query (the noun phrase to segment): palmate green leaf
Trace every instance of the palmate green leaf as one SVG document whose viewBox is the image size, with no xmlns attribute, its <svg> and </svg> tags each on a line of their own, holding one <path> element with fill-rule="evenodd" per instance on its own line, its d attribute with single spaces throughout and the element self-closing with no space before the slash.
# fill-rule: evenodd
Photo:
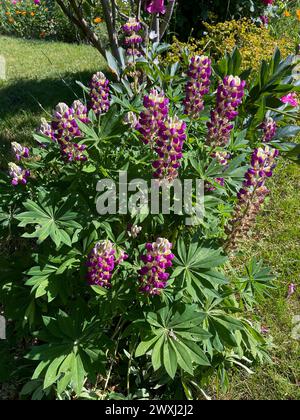
<svg viewBox="0 0 300 420">
<path fill-rule="evenodd" d="M 46 203 L 45 199 L 40 203 L 36 203 L 31 200 L 27 200 L 24 204 L 24 206 L 28 211 L 22 213 L 14 217 L 20 222 L 18 226 L 21 227 L 26 227 L 29 225 L 35 225 L 35 231 L 31 233 L 24 233 L 22 237 L 33 238 L 37 238 L 39 243 L 44 242 L 49 236 L 55 244 L 57 248 L 62 244 L 64 244 L 71 247 L 72 243 L 70 236 L 74 231 L 76 229 L 82 230 L 82 226 L 77 222 L 75 220 L 79 214 L 68 209 L 72 208 L 73 202 L 68 200 L 59 207 Z"/>
<path fill-rule="evenodd" d="M 148 331 L 146 339 L 139 344 L 136 353 L 136 357 L 144 355 L 151 351 L 152 368 L 156 371 L 163 366 L 166 371 L 171 378 L 175 377 L 178 365 L 185 371 L 191 374 L 196 366 L 209 366 L 210 362 L 198 343 L 204 342 L 211 337 L 210 333 L 203 329 L 203 322 L 205 314 L 196 311 L 196 306 L 192 305 L 179 304 L 171 309 L 166 306 L 162 308 L 155 314 L 146 314 L 146 319 L 151 327 L 151 332 Z"/>
<path fill-rule="evenodd" d="M 183 239 L 181 238 L 178 242 L 177 252 L 179 257 L 174 259 L 174 265 L 175 269 L 171 278 L 181 277 L 186 285 L 186 290 L 196 303 L 199 299 L 198 295 L 200 291 L 206 295 L 210 290 L 213 295 L 217 297 L 216 292 L 219 286 L 228 283 L 227 279 L 215 269 L 223 264 L 227 261 L 227 257 L 223 256 L 220 250 L 209 248 L 202 246 L 197 242 L 192 242 L 188 250 L 183 247 Z"/>
</svg>

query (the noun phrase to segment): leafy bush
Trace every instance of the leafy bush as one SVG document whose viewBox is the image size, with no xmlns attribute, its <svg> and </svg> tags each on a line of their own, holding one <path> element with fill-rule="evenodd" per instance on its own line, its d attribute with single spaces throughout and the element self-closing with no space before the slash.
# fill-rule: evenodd
<svg viewBox="0 0 300 420">
<path fill-rule="evenodd" d="M 265 294 L 272 284 L 272 276 L 256 261 L 249 263 L 247 278 L 231 278 L 227 274 L 230 262 L 224 250 L 232 253 L 249 232 L 253 218 L 263 204 L 267 178 L 271 176 L 278 150 L 291 151 L 294 145 L 283 142 L 298 132 L 300 128 L 290 125 L 297 109 L 280 101 L 281 97 L 296 89 L 291 76 L 293 56 L 282 61 L 278 49 L 269 63 L 264 62 L 256 79 L 245 83 L 248 75 L 241 70 L 242 59 L 237 49 L 216 65 L 207 56 L 191 60 L 185 55 L 182 64 L 164 65 L 158 58 L 168 47 L 155 43 L 141 57 L 127 58 L 122 49 L 122 66 L 108 53 L 108 62 L 118 80 L 110 83 L 102 73 L 94 75 L 88 88 L 83 86 L 87 103 L 76 102 L 70 107 L 62 103 L 56 107 L 50 125 L 45 119 L 34 137 L 38 145 L 29 149 L 16 143 L 12 145 L 17 163 L 9 163 L 10 174 L 1 173 L 1 192 L 0 233 L 3 245 L 0 297 L 8 323 L 8 344 L 0 344 L 10 371 L 15 362 L 23 378 L 29 378 L 21 393 L 23 398 L 129 398 L 196 397 L 215 374 L 222 388 L 228 387 L 228 368 L 242 368 L 249 372 L 251 364 L 268 361 L 268 341 L 261 332 L 258 319 L 245 313 L 245 307 L 250 311 L 258 294 Z M 155 185 L 167 186 L 166 181 L 181 179 L 203 180 L 205 184 L 204 217 L 192 217 L 194 224 L 186 224 L 185 212 L 175 212 L 179 196 L 167 210 L 148 211 L 145 201 L 151 179 Z M 131 187 L 130 211 L 124 210 L 124 192 L 118 191 L 115 198 L 113 183 L 118 181 L 120 171 L 127 171 L 128 180 L 138 180 Z M 244 202 L 252 211 L 236 217 Z M 190 203 L 194 211 L 197 203 L 195 192 Z M 103 209 L 100 203 L 111 206 L 111 214 Z M 145 192 L 140 185 L 143 180 L 149 183 Z M 117 203 L 123 210 L 118 212 L 113 211 Z M 16 360 L 10 360 L 9 353 L 17 355 Z M 105 178 L 106 188 L 98 182 Z"/>
<path fill-rule="evenodd" d="M 285 57 L 292 53 L 295 47 L 294 41 L 284 36 L 277 38 L 270 34 L 269 29 L 263 26 L 258 26 L 250 20 L 246 18 L 245 19 L 228 21 L 221 23 L 214 24 L 204 23 L 205 29 L 207 34 L 201 39 L 190 39 L 187 44 L 181 42 L 175 38 L 167 58 L 173 63 L 181 59 L 181 53 L 185 47 L 190 50 L 191 55 L 204 53 L 209 54 L 218 59 L 222 57 L 226 51 L 230 53 L 237 47 L 238 47 L 243 58 L 243 69 L 249 68 L 258 69 L 262 60 L 267 60 L 271 58 L 277 46 Z"/>
<path fill-rule="evenodd" d="M 263 14 L 267 4 L 262 0 L 233 0 L 228 1 L 220 0 L 186 0 L 179 3 L 176 18 L 176 33 L 179 33 L 179 40 L 187 40 L 191 35 L 196 37 L 202 34 L 203 27 L 198 22 L 222 22 L 232 18 L 240 18 L 247 17 L 256 18 Z"/>
<path fill-rule="evenodd" d="M 3 0 L 0 5 L 0 32 L 4 34 L 28 38 L 57 39 L 67 41 L 72 41 L 76 40 L 76 32 L 74 27 L 64 16 L 55 2 L 47 0 L 42 0 L 38 2 L 34 2 L 33 0 L 23 0 L 19 1 Z"/>
</svg>

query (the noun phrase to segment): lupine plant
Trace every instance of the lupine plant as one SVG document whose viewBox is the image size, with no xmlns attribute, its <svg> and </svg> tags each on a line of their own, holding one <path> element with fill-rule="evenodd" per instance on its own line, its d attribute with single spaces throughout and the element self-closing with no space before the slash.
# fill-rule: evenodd
<svg viewBox="0 0 300 420">
<path fill-rule="evenodd" d="M 18 371 L 26 371 L 27 382 L 20 394 L 25 398 L 95 398 L 162 398 L 168 394 L 180 398 L 198 398 L 216 375 L 223 389 L 228 385 L 228 368 L 252 370 L 256 364 L 268 361 L 268 339 L 261 332 L 259 318 L 254 315 L 249 319 L 243 308 L 254 304 L 257 293 L 264 294 L 272 285 L 273 278 L 260 262 L 251 261 L 251 280 L 229 274 L 230 257 L 248 235 L 267 194 L 267 182 L 273 171 L 280 151 L 281 157 L 292 153 L 293 145 L 284 141 L 298 133 L 300 128 L 292 125 L 297 108 L 281 101 L 282 97 L 299 90 L 292 77 L 294 57 L 282 61 L 278 50 L 270 63 L 264 63 L 257 80 L 248 81 L 246 72 L 241 71 L 241 59 L 237 50 L 216 64 L 210 57 L 194 57 L 190 62 L 187 54 L 183 63 L 165 67 L 160 56 L 167 47 L 155 43 L 133 63 L 140 79 L 138 86 L 117 60 L 111 62 L 118 80 L 109 80 L 102 72 L 91 76 L 91 82 L 85 87 L 82 102 L 55 105 L 51 118 L 44 120 L 33 135 L 37 145 L 28 149 L 22 145 L 12 144 L 15 162 L 10 163 L 7 173 L 1 173 L 0 235 L 7 252 L 0 259 L 2 269 L 0 297 L 8 323 L 8 340 L 0 350 L 11 367 L 9 355 L 18 346 L 18 354 L 14 361 Z M 174 202 L 163 210 L 146 207 L 151 182 L 160 195 L 181 180 L 200 180 L 205 185 L 204 214 L 191 216 L 193 223 L 188 223 L 184 211 L 175 212 L 180 200 L 177 193 L 169 193 Z M 193 192 L 188 207 L 195 208 L 197 194 Z M 137 23 L 130 20 L 126 31 L 132 31 Z M 140 185 L 144 180 L 147 186 L 145 192 Z M 119 180 L 126 170 L 127 180 Z M 126 50 L 121 61 L 126 62 Z"/>
</svg>

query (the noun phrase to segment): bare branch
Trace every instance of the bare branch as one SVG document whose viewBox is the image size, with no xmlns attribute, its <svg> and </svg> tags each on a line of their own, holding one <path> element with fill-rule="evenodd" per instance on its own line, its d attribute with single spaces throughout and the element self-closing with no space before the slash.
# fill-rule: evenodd
<svg viewBox="0 0 300 420">
<path fill-rule="evenodd" d="M 165 16 L 161 19 L 160 30 L 160 35 L 159 40 L 163 40 L 162 39 L 165 34 L 166 30 L 167 30 L 172 18 L 177 0 L 169 0 L 168 5 Z"/>
<path fill-rule="evenodd" d="M 59 5 L 63 12 L 76 26 L 80 28 L 83 34 L 101 54 L 105 58 L 105 50 L 100 39 L 97 36 L 91 29 L 86 21 L 83 17 L 80 8 L 74 0 L 69 0 L 70 9 L 68 8 L 63 0 L 56 0 L 57 4 Z"/>
<path fill-rule="evenodd" d="M 110 5 L 109 0 L 101 0 L 101 2 L 105 19 L 106 23 L 109 40 L 113 55 L 117 59 L 119 63 L 121 63 L 121 59 L 120 54 L 118 47 L 119 47 L 117 34 L 116 27 L 114 27 L 113 21 L 112 10 Z"/>
</svg>

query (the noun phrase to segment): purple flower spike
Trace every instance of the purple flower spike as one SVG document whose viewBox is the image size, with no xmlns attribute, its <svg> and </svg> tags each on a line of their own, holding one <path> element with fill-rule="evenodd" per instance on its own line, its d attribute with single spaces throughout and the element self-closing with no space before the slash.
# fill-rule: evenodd
<svg viewBox="0 0 300 420">
<path fill-rule="evenodd" d="M 269 117 L 270 118 L 266 118 L 264 122 L 261 124 L 259 128 L 261 128 L 263 131 L 263 142 L 266 143 L 270 142 L 275 137 L 277 130 L 277 125 L 273 118 Z"/>
<path fill-rule="evenodd" d="M 189 115 L 192 118 L 197 118 L 204 109 L 204 102 L 203 97 L 209 93 L 210 83 L 210 79 L 212 72 L 211 61 L 208 57 L 204 56 L 196 56 L 191 59 L 190 65 L 188 73 L 189 80 L 186 87 L 186 97 L 184 102 L 185 110 L 185 114 Z"/>
<path fill-rule="evenodd" d="M 127 257 L 124 251 L 121 251 L 118 256 L 115 248 L 112 242 L 108 240 L 104 240 L 96 244 L 90 253 L 88 259 L 87 263 L 88 271 L 87 277 L 89 285 L 96 285 L 107 288 L 111 288 L 111 280 L 115 266 L 123 262 Z"/>
<path fill-rule="evenodd" d="M 158 158 L 152 165 L 154 169 L 156 169 L 155 173 L 153 174 L 154 178 L 171 182 L 178 177 L 178 170 L 181 165 L 183 146 L 186 139 L 186 123 L 182 121 L 176 116 L 175 117 L 167 119 L 160 129 L 157 144 L 154 150 L 156 151 Z"/>
<path fill-rule="evenodd" d="M 207 124 L 208 130 L 208 134 L 207 141 L 208 145 L 215 147 L 217 146 L 224 147 L 229 143 L 231 132 L 234 126 L 233 123 L 238 114 L 237 108 L 241 105 L 244 94 L 246 82 L 241 80 L 240 77 L 228 76 L 224 78 L 223 82 L 219 84 L 217 92 L 217 102 L 215 110 L 211 111 L 211 121 Z"/>
<path fill-rule="evenodd" d="M 94 111 L 96 115 L 100 115 L 105 114 L 109 110 L 110 106 L 110 92 L 109 81 L 102 72 L 97 72 L 99 73 L 94 74 L 90 83 L 90 100 L 89 107 Z"/>
<path fill-rule="evenodd" d="M 152 295 L 159 295 L 163 289 L 167 286 L 167 281 L 169 278 L 169 273 L 166 272 L 166 269 L 172 267 L 172 261 L 175 256 L 171 253 L 172 245 L 167 239 L 159 238 L 154 243 L 146 245 L 146 255 L 142 256 L 141 258 L 145 265 L 142 268 L 139 273 L 140 291 Z"/>
<path fill-rule="evenodd" d="M 142 140 L 145 144 L 149 144 L 153 147 L 159 131 L 164 122 L 165 121 L 169 111 L 169 100 L 165 97 L 164 93 L 160 93 L 154 89 L 149 93 L 151 94 L 145 96 L 143 101 L 145 109 L 140 115 L 139 121 L 136 128 L 142 135 Z"/>
</svg>

